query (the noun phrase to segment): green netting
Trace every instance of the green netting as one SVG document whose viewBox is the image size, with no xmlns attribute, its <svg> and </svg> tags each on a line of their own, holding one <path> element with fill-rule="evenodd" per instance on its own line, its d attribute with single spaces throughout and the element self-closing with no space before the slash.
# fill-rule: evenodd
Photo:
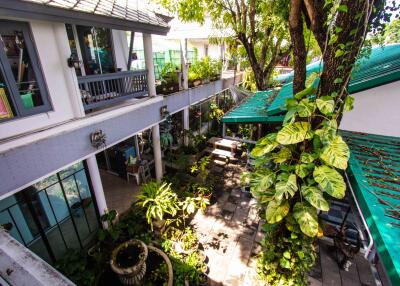
<svg viewBox="0 0 400 286">
<path fill-rule="evenodd" d="M 164 52 L 153 52 L 153 59 L 155 71 L 155 76 L 157 80 L 160 79 L 160 75 L 162 70 L 167 63 L 172 63 L 180 68 L 181 62 L 180 50 L 168 50 Z M 134 61 L 134 65 L 135 65 L 137 69 L 145 69 L 144 54 L 144 50 L 133 50 L 136 52 L 138 59 Z M 197 60 L 198 53 L 196 49 L 188 51 L 188 61 L 191 63 Z"/>
<path fill-rule="evenodd" d="M 357 92 L 397 80 L 400 80 L 400 44 L 393 44 L 383 47 L 375 47 L 373 48 L 369 57 L 364 57 L 357 61 L 356 66 L 353 71 L 351 79 L 349 83 L 348 90 L 351 94 Z M 275 115 L 281 113 L 285 108 L 285 103 L 286 99 L 292 97 L 292 88 L 293 72 L 287 75 L 275 78 L 275 80 L 280 80 L 282 82 L 290 82 L 283 86 L 281 90 L 278 94 L 273 103 L 269 106 L 267 114 L 270 115 Z M 314 72 L 319 72 L 322 68 L 319 62 L 317 62 L 307 66 L 307 74 Z"/>
<path fill-rule="evenodd" d="M 377 250 L 381 260 L 393 285 L 400 285 L 400 245 L 399 241 L 400 235 L 400 217 L 398 211 L 400 204 L 400 138 L 369 134 L 345 131 L 341 131 L 341 134 L 349 146 L 351 151 L 348 171 L 350 182 L 361 208 L 372 235 Z"/>
<path fill-rule="evenodd" d="M 266 111 L 270 98 L 273 94 L 273 90 L 268 90 L 266 91 L 258 91 L 253 95 L 249 97 L 242 103 L 231 111 L 224 115 L 222 119 L 222 123 L 255 123 L 278 122 L 282 122 L 283 117 L 279 116 L 267 116 Z"/>
</svg>

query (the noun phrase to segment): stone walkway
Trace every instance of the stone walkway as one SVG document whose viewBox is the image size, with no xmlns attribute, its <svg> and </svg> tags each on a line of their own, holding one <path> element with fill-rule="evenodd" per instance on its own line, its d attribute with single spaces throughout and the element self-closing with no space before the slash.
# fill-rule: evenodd
<svg viewBox="0 0 400 286">
<path fill-rule="evenodd" d="M 259 242 L 264 238 L 261 229 L 262 223 L 257 213 L 256 201 L 247 193 L 242 192 L 239 186 L 240 173 L 244 171 L 244 166 L 228 164 L 225 168 L 215 167 L 211 170 L 218 173 L 216 177 L 223 181 L 225 190 L 219 197 L 216 203 L 208 207 L 206 214 L 198 212 L 192 222 L 197 232 L 208 259 L 210 285 L 243 286 L 252 286 L 265 285 L 257 278 L 256 267 L 256 257 L 261 249 Z M 346 286 L 374 286 L 375 282 L 369 264 L 361 255 L 357 256 L 349 272 L 342 271 L 338 267 L 333 252 L 326 243 L 320 241 L 320 254 L 315 268 L 310 274 L 310 285 L 315 286 Z"/>
</svg>

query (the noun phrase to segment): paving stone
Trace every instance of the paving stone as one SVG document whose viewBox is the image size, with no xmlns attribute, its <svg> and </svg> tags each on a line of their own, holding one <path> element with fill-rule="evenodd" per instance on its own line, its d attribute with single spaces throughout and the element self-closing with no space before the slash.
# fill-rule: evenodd
<svg viewBox="0 0 400 286">
<path fill-rule="evenodd" d="M 234 214 L 235 213 L 225 210 L 223 210 L 221 214 L 221 217 L 225 219 L 226 220 L 231 220 Z"/>
<path fill-rule="evenodd" d="M 218 203 L 223 204 L 227 201 L 230 195 L 230 192 L 224 192 L 218 197 L 217 201 Z"/>
<path fill-rule="evenodd" d="M 235 210 L 237 205 L 233 203 L 229 202 L 227 202 L 223 205 L 222 210 L 228 211 L 233 213 Z"/>
<path fill-rule="evenodd" d="M 248 210 L 244 209 L 237 208 L 233 216 L 232 220 L 233 220 L 239 223 L 243 223 L 247 220 L 248 216 Z"/>
<path fill-rule="evenodd" d="M 236 188 L 231 191 L 231 196 L 238 197 L 236 198 L 241 198 L 241 192 L 240 188 Z"/>
<path fill-rule="evenodd" d="M 241 199 L 239 196 L 239 198 L 231 195 L 229 196 L 227 201 L 229 202 L 237 205 L 241 203 Z"/>
<path fill-rule="evenodd" d="M 213 166 L 211 169 L 211 171 L 219 174 L 223 172 L 224 170 L 224 168 L 220 166 Z"/>
<path fill-rule="evenodd" d="M 260 243 L 264 237 L 264 234 L 262 232 L 258 231 L 257 232 L 254 239 L 255 242 Z"/>
<path fill-rule="evenodd" d="M 254 243 L 253 246 L 251 254 L 251 256 L 255 256 L 259 254 L 262 250 L 262 246 L 260 244 L 256 243 Z"/>
</svg>

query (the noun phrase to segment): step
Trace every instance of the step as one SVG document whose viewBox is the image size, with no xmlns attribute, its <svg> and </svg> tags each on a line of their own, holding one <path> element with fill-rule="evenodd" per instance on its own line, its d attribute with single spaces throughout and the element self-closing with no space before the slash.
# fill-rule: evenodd
<svg viewBox="0 0 400 286">
<path fill-rule="evenodd" d="M 207 148 L 206 147 L 205 152 L 210 153 L 213 155 L 216 155 L 224 157 L 233 158 L 234 158 L 234 155 L 229 151 L 219 149 Z"/>
</svg>

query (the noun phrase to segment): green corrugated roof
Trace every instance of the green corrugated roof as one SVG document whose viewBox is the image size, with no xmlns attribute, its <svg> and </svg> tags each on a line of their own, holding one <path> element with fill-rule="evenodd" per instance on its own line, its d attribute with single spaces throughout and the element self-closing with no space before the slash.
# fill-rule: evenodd
<svg viewBox="0 0 400 286">
<path fill-rule="evenodd" d="M 222 121 L 224 123 L 254 123 L 277 122 L 282 122 L 283 118 L 282 116 L 267 116 L 266 111 L 268 106 L 268 102 L 273 94 L 273 90 L 268 90 L 264 91 L 259 91 L 245 100 L 245 101 L 223 116 Z"/>
<path fill-rule="evenodd" d="M 372 48 L 371 54 L 367 57 L 362 58 L 358 60 L 356 66 L 353 71 L 352 77 L 349 83 L 348 90 L 351 94 L 357 92 L 397 80 L 400 80 L 400 44 L 391 44 L 384 47 L 376 47 Z M 285 100 L 293 96 L 292 91 L 293 72 L 284 77 L 285 76 L 280 77 L 281 81 L 290 83 L 285 84 L 275 99 L 267 109 L 267 115 L 275 115 L 281 113 L 285 108 Z M 316 62 L 307 66 L 307 74 L 320 71 L 322 67 L 319 62 Z"/>
<path fill-rule="evenodd" d="M 349 146 L 351 151 L 348 172 L 351 185 L 354 190 L 364 216 L 369 227 L 382 262 L 393 285 L 400 285 L 400 138 L 345 131 L 341 131 L 341 134 Z"/>
</svg>

